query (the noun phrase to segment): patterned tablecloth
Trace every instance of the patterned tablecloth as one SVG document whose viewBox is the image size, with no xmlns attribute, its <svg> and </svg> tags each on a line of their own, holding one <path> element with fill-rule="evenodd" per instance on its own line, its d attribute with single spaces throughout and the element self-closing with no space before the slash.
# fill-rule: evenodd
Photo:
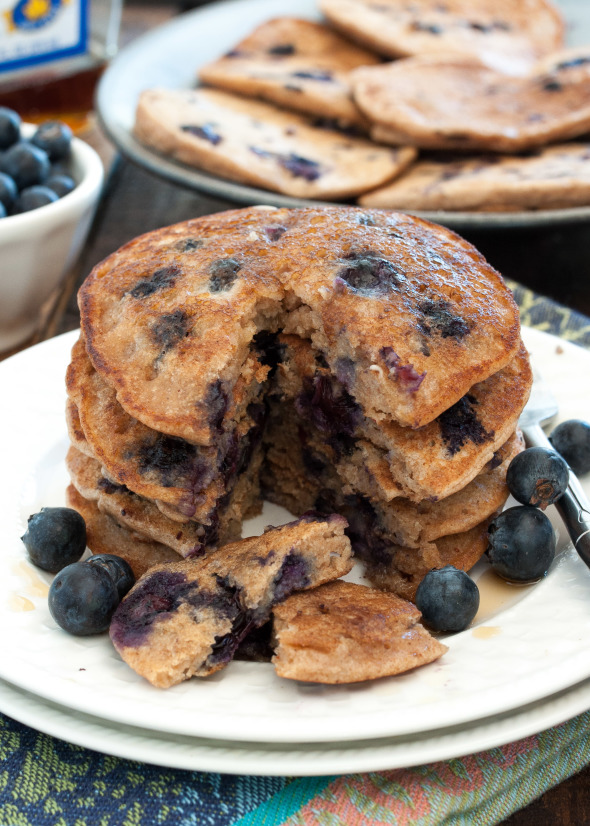
<svg viewBox="0 0 590 826">
<path fill-rule="evenodd" d="M 52 738 L 0 714 L 0 825 L 5 826 L 206 826 L 275 826 L 326 826 L 384 824 L 411 826 L 492 826 L 590 763 L 590 710 L 561 725 L 503 747 L 456 759 L 412 768 L 336 777 L 309 778 L 240 776 L 168 769 L 104 755 Z M 524 324 L 549 332 L 585 347 L 590 347 L 590 319 L 538 296 L 512 283 Z"/>
</svg>

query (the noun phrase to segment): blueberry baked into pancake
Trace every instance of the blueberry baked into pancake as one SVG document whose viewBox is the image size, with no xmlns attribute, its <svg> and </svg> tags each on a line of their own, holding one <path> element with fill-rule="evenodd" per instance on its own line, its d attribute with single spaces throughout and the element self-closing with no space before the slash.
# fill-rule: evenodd
<svg viewBox="0 0 590 826">
<path fill-rule="evenodd" d="M 156 685 L 169 685 L 192 674 L 203 675 L 228 662 L 249 628 L 259 627 L 288 593 L 278 585 L 276 566 L 296 551 L 305 561 L 305 578 L 293 577 L 292 593 L 338 578 L 347 571 L 329 563 L 351 547 L 372 585 L 410 599 L 429 568 L 450 564 L 468 570 L 485 551 L 485 526 L 507 499 L 506 467 L 523 444 L 516 425 L 533 381 L 527 354 L 522 344 L 517 306 L 500 276 L 474 248 L 449 230 L 407 215 L 347 207 L 280 209 L 257 207 L 206 216 L 140 236 L 97 265 L 79 291 L 82 331 L 67 372 L 70 488 L 67 499 L 92 521 L 88 541 L 92 552 L 104 552 L 104 535 L 120 543 L 120 552 L 143 578 L 123 604 L 111 634 L 121 655 Z M 262 539 L 238 541 L 243 520 L 259 511 L 264 498 L 286 507 L 301 520 L 284 532 L 270 531 Z M 152 668 L 172 639 L 178 658 L 164 676 Z M 261 544 L 273 541 L 273 565 L 262 564 Z M 337 557 L 329 551 L 337 534 Z"/>
</svg>

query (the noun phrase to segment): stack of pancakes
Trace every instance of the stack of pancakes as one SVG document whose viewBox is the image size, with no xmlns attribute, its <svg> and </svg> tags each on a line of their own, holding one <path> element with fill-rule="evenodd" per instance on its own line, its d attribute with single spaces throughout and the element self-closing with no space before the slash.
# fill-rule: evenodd
<svg viewBox="0 0 590 826">
<path fill-rule="evenodd" d="M 262 495 L 299 515 L 309 510 L 345 515 L 353 548 L 374 584 L 410 598 L 427 569 L 450 563 L 467 570 L 484 553 L 487 522 L 506 500 L 505 471 L 511 457 L 523 447 L 515 428 L 531 386 L 531 370 L 520 337 L 518 310 L 500 276 L 473 247 L 448 230 L 407 215 L 336 207 L 293 210 L 253 208 L 211 215 L 141 236 L 97 265 L 80 291 L 82 334 L 74 348 L 67 376 L 68 396 L 70 503 L 86 517 L 90 549 L 124 555 L 139 574 L 157 562 L 203 554 L 240 536 L 242 520 L 260 511 Z"/>
</svg>

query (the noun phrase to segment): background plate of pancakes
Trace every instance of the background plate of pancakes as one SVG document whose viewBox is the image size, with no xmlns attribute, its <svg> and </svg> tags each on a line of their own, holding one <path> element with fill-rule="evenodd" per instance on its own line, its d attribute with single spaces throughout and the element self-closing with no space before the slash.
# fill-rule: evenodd
<svg viewBox="0 0 590 826">
<path fill-rule="evenodd" d="M 565 538 L 565 531 L 557 520 L 559 554 L 546 579 L 532 586 L 509 588 L 496 580 L 483 562 L 472 572 L 482 589 L 482 607 L 473 627 L 444 640 L 451 650 L 437 663 L 404 675 L 353 686 L 319 686 L 279 680 L 269 664 L 237 662 L 207 680 L 191 680 L 165 692 L 154 688 L 127 668 L 104 635 L 75 639 L 56 627 L 46 606 L 50 576 L 29 565 L 21 539 L 29 515 L 41 507 L 63 504 L 67 475 L 64 463 L 67 441 L 63 412 L 66 395 L 55 390 L 61 386 L 75 332 L 34 347 L 0 365 L 0 376 L 6 397 L 18 401 L 2 411 L 5 436 L 4 472 L 0 478 L 0 511 L 3 529 L 0 613 L 6 632 L 0 640 L 0 678 L 44 700 L 105 721 L 188 737 L 210 737 L 235 743 L 337 743 L 388 737 L 429 737 L 429 733 L 453 726 L 466 731 L 490 717 L 526 709 L 529 705 L 568 690 L 590 677 L 586 643 L 590 629 L 590 574 Z M 523 330 L 525 343 L 559 401 L 560 418 L 590 418 L 580 382 L 590 366 L 590 355 L 574 345 L 534 330 Z M 280 512 L 267 510 L 256 524 L 246 525 L 248 532 L 260 532 L 264 524 L 279 519 Z M 321 770 L 332 771 L 324 761 Z M 478 745 L 470 739 L 468 750 Z"/>
<path fill-rule="evenodd" d="M 176 161 L 142 144 L 133 134 L 136 107 L 141 91 L 157 87 L 173 90 L 194 88 L 199 68 L 228 52 L 258 25 L 272 18 L 290 16 L 319 21 L 321 17 L 316 0 L 227 0 L 189 12 L 150 32 L 123 49 L 103 76 L 97 94 L 97 109 L 106 132 L 124 154 L 143 167 L 175 183 L 240 204 L 268 204 L 278 206 L 298 206 L 318 204 L 308 199 L 294 197 L 231 181 Z M 590 218 L 590 206 L 578 206 L 569 208 L 502 212 L 424 211 L 412 210 L 415 214 L 456 229 L 527 226 L 586 221 Z M 590 43 L 590 7 L 579 0 L 558 0 L 554 4 L 562 13 L 566 21 L 566 44 L 573 46 Z"/>
</svg>

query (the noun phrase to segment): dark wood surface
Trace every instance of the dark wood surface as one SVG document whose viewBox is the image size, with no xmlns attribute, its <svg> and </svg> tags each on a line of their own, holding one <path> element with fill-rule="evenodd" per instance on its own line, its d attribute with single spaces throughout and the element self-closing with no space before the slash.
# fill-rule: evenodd
<svg viewBox="0 0 590 826">
<path fill-rule="evenodd" d="M 109 182 L 84 251 L 45 313 L 38 332 L 28 345 L 78 327 L 79 321 L 76 300 L 77 288 L 94 264 L 133 237 L 157 227 L 227 208 L 234 204 L 201 195 L 170 184 L 119 157 L 96 126 L 86 136 L 99 150 L 110 170 Z M 576 225 L 557 229 L 500 231 L 472 233 L 468 236 L 503 274 L 590 315 L 590 225 Z M 504 822 L 510 826 L 583 826 L 590 823 L 590 767 L 550 791 L 525 809 L 513 815 Z M 165 21 L 181 7 L 153 2 L 127 5 L 124 12 L 123 42 Z"/>
</svg>

